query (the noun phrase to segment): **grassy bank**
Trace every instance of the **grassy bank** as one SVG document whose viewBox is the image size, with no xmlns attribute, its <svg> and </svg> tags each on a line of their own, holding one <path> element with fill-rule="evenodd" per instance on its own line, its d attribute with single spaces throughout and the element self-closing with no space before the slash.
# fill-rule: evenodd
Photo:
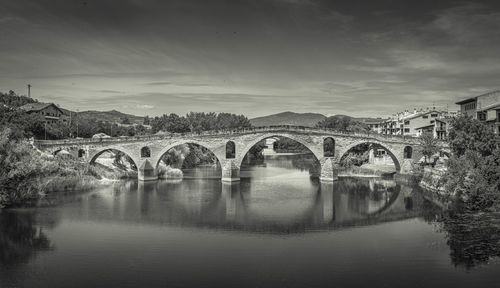
<svg viewBox="0 0 500 288">
<path fill-rule="evenodd" d="M 35 148 L 25 139 L 19 139 L 15 138 L 13 132 L 8 129 L 4 129 L 0 134 L 0 179 L 0 208 L 29 205 L 48 194 L 62 191 L 67 192 L 71 192 L 82 191 L 94 188 L 100 184 L 102 179 L 118 179 L 129 176 L 129 172 L 121 172 L 117 174 L 113 169 L 103 167 L 99 165 L 94 166 L 84 162 L 79 161 L 70 157 L 66 157 L 49 155 L 41 152 Z"/>
</svg>

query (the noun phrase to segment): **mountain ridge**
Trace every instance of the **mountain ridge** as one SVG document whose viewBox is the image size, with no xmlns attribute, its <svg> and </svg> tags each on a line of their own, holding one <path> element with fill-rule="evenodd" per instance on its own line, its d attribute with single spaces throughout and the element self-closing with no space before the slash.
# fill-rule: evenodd
<svg viewBox="0 0 500 288">
<path fill-rule="evenodd" d="M 282 125 L 290 125 L 301 126 L 314 127 L 318 122 L 328 118 L 324 115 L 319 113 L 310 113 L 312 112 L 304 113 L 298 113 L 289 111 L 283 112 L 249 119 L 251 124 L 257 127 L 261 126 Z"/>
</svg>

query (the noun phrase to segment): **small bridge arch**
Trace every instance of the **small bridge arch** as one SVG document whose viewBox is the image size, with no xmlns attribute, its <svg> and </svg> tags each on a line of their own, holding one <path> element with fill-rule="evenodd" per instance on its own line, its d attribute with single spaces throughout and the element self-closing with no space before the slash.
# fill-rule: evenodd
<svg viewBox="0 0 500 288">
<path fill-rule="evenodd" d="M 98 157 L 104 153 L 110 151 L 117 151 L 122 153 L 129 157 L 137 169 L 138 167 L 139 169 L 139 161 L 133 157 L 134 154 L 127 150 L 120 147 L 116 148 L 117 147 L 104 147 L 106 148 L 101 148 L 97 150 L 90 155 L 89 154 L 88 160 L 90 164 L 94 164 Z"/>
<path fill-rule="evenodd" d="M 397 157 L 398 153 L 387 147 L 387 145 L 376 140 L 367 139 L 362 141 L 357 141 L 349 145 L 343 149 L 341 153 L 339 153 L 339 161 L 342 161 L 349 151 L 353 148 L 359 145 L 366 144 L 374 144 L 383 149 L 384 149 L 391 158 L 393 161 L 397 172 L 401 171 L 402 160 Z"/>
</svg>

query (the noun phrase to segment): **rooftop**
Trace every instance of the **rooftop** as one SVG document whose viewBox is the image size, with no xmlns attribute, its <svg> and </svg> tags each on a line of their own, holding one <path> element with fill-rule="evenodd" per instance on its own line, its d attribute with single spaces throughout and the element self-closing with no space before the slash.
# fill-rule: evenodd
<svg viewBox="0 0 500 288">
<path fill-rule="evenodd" d="M 459 101 L 460 102 L 456 102 L 457 105 L 461 105 L 464 104 L 477 100 L 477 98 L 478 98 L 491 95 L 494 94 L 500 93 L 500 90 L 496 90 L 494 91 L 493 91 L 476 96 L 467 98 Z"/>
<path fill-rule="evenodd" d="M 55 108 L 59 110 L 64 114 L 64 111 L 63 111 L 53 103 L 45 103 L 37 102 L 33 103 L 29 103 L 24 105 L 19 108 L 28 112 L 37 112 L 42 110 L 50 106 L 54 106 Z"/>
</svg>

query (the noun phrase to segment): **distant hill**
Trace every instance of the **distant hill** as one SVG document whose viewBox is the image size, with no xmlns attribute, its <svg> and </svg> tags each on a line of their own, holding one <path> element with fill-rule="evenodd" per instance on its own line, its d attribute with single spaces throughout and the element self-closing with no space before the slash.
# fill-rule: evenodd
<svg viewBox="0 0 500 288">
<path fill-rule="evenodd" d="M 347 115 L 337 114 L 339 115 L 335 115 L 328 117 L 331 118 L 337 118 L 341 119 L 346 118 L 351 120 L 365 123 L 366 122 L 377 121 L 381 121 L 385 120 L 381 118 L 365 117 L 352 117 Z"/>
<path fill-rule="evenodd" d="M 313 127 L 320 121 L 321 121 L 327 117 L 323 115 L 316 113 L 304 113 L 286 112 L 281 113 L 250 119 L 251 124 L 256 127 L 262 126 L 281 125 L 287 125 L 304 126 Z"/>
<path fill-rule="evenodd" d="M 98 111 L 91 110 L 87 111 L 78 112 L 78 117 L 81 119 L 94 119 L 98 121 L 117 123 L 121 123 L 123 118 L 128 118 L 131 124 L 143 124 L 144 118 L 145 117 L 128 114 L 123 113 L 115 110 L 107 111 Z"/>
</svg>

